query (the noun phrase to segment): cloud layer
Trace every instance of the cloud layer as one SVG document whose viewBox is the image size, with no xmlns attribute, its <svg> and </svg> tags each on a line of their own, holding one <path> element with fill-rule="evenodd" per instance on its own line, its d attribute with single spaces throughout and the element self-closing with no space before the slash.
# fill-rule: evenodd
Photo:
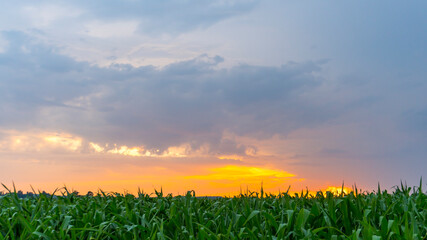
<svg viewBox="0 0 427 240">
<path fill-rule="evenodd" d="M 329 119 L 331 115 L 318 109 L 303 96 L 321 84 L 322 79 L 314 75 L 321 69 L 321 64 L 316 62 L 292 63 L 278 67 L 268 67 L 241 65 L 226 69 L 216 68 L 224 60 L 219 56 L 212 57 L 203 55 L 191 60 L 173 63 L 160 69 L 152 66 L 136 67 L 129 65 L 117 64 L 102 68 L 83 62 L 79 62 L 58 53 L 57 49 L 30 41 L 26 35 L 18 32 L 6 32 L 2 35 L 11 43 L 6 51 L 0 54 L 1 73 L 3 78 L 1 107 L 4 117 L 0 120 L 2 127 L 20 129 L 32 128 L 57 129 L 74 133 L 91 141 L 100 142 L 115 142 L 130 145 L 142 145 L 163 150 L 169 147 L 189 143 L 195 148 L 208 143 L 215 153 L 223 154 L 244 153 L 246 149 L 222 138 L 223 132 L 228 131 L 244 136 L 248 135 L 258 138 L 268 138 L 275 134 L 284 135 L 300 127 L 314 126 L 322 123 Z"/>
</svg>

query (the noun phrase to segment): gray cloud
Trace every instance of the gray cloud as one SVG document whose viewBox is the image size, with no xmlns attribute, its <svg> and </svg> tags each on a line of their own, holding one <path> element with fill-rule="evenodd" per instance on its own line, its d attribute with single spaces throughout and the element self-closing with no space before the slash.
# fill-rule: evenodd
<svg viewBox="0 0 427 240">
<path fill-rule="evenodd" d="M 208 142 L 216 151 L 231 153 L 230 146 L 235 152 L 244 153 L 244 147 L 229 142 L 225 144 L 221 134 L 226 130 L 242 135 L 249 135 L 257 137 L 268 137 L 274 134 L 285 134 L 297 128 L 320 124 L 330 118 L 330 112 L 315 110 L 315 106 L 304 100 L 303 93 L 318 87 L 322 80 L 313 74 L 321 69 L 319 63 L 311 62 L 298 64 L 292 63 L 278 67 L 268 67 L 241 65 L 228 69 L 218 69 L 217 65 L 224 60 L 220 56 L 211 57 L 203 55 L 191 60 L 174 63 L 160 69 L 151 66 L 139 67 L 116 64 L 106 68 L 100 68 L 84 62 L 79 62 L 58 53 L 58 49 L 41 44 L 33 43 L 27 36 L 17 32 L 3 32 L 3 36 L 12 43 L 6 52 L 0 54 L 1 96 L 1 115 L 0 124 L 4 127 L 20 129 L 34 127 L 49 129 L 60 129 L 80 135 L 92 141 L 105 142 L 117 142 L 134 145 L 142 144 L 150 147 L 163 149 L 169 146 L 190 142 L 195 148 Z"/>
<path fill-rule="evenodd" d="M 257 1 L 253 0 L 235 1 L 213 1 L 201 0 L 179 1 L 174 0 L 162 1 L 125 1 L 111 0 L 107 3 L 104 1 L 80 1 L 78 5 L 90 10 L 88 14 L 93 14 L 95 18 L 100 18 L 105 20 L 118 19 L 141 19 L 140 30 L 144 32 L 157 33 L 167 33 L 171 34 L 183 32 L 191 30 L 201 27 L 207 27 L 219 21 L 247 12 L 253 8 Z"/>
<path fill-rule="evenodd" d="M 127 1 L 112 0 L 104 1 L 100 0 L 88 1 L 84 1 L 60 2 L 47 0 L 36 3 L 29 1 L 22 1 L 19 5 L 8 3 L 2 4 L 2 9 L 8 9 L 9 11 L 0 11 L 9 18 L 13 17 L 13 24 L 16 26 L 23 26 L 29 19 L 36 20 L 36 28 L 40 28 L 49 31 L 48 25 L 53 24 L 65 24 L 72 27 L 70 30 L 74 30 L 73 22 L 78 21 L 80 26 L 91 21 L 101 21 L 105 23 L 130 20 L 139 22 L 139 32 L 145 34 L 156 35 L 163 34 L 174 35 L 200 28 L 206 28 L 226 19 L 249 12 L 258 4 L 258 0 L 238 0 L 216 1 L 199 0 L 179 1 L 174 0 L 158 1 L 153 0 L 143 1 Z M 2 29 L 10 29 L 10 26 Z M 9 15 L 11 11 L 14 15 Z"/>
</svg>

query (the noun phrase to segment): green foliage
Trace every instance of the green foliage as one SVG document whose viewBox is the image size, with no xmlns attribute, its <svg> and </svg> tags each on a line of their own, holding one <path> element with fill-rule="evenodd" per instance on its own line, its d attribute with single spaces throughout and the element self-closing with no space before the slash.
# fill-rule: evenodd
<svg viewBox="0 0 427 240">
<path fill-rule="evenodd" d="M 137 197 L 129 194 L 106 193 L 101 191 L 96 195 L 79 196 L 75 191 L 71 193 L 66 189 L 62 196 L 43 194 L 36 194 L 22 198 L 14 190 L 0 197 L 0 239 L 214 239 L 368 239 L 427 239 L 427 197 L 421 188 L 413 189 L 401 185 L 392 193 L 378 189 L 377 193 L 363 193 L 353 192 L 336 196 L 331 193 L 318 193 L 315 197 L 304 193 L 294 196 L 283 193 L 279 195 L 250 193 L 231 198 L 206 198 L 195 197 L 194 191 L 190 191 L 186 196 L 163 195 L 162 190 L 153 196 L 140 192 Z"/>
</svg>

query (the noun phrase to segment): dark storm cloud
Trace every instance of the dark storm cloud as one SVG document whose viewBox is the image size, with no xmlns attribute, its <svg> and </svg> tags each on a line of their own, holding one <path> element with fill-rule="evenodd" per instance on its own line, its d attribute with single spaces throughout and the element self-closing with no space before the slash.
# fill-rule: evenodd
<svg viewBox="0 0 427 240">
<path fill-rule="evenodd" d="M 221 138 L 224 131 L 264 138 L 277 134 L 285 135 L 294 129 L 320 124 L 334 115 L 326 109 L 320 110 L 304 98 L 303 94 L 316 88 L 322 81 L 314 75 L 320 70 L 319 63 L 311 62 L 299 64 L 291 63 L 278 67 L 268 67 L 241 65 L 227 69 L 218 69 L 217 65 L 224 60 L 220 56 L 211 57 L 203 55 L 191 60 L 174 63 L 160 69 L 149 66 L 139 67 L 116 64 L 106 68 L 89 65 L 59 54 L 57 49 L 32 42 L 27 36 L 17 32 L 3 32 L 3 36 L 9 41 L 10 45 L 6 52 L 0 54 L 0 100 L 1 117 L 0 121 L 1 127 L 21 129 L 31 128 L 59 129 L 83 136 L 90 141 L 140 145 L 162 149 L 170 146 L 189 143 L 196 147 L 206 143 L 210 144 L 214 150 L 225 153 L 244 152 L 244 147 Z"/>
</svg>

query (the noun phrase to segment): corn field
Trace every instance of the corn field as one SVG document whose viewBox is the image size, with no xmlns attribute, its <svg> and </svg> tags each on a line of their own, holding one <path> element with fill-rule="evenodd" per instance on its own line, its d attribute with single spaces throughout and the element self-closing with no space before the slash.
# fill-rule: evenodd
<svg viewBox="0 0 427 240">
<path fill-rule="evenodd" d="M 0 197 L 0 239 L 356 239 L 427 239 L 427 197 L 420 187 L 413 188 L 402 186 L 394 189 L 392 193 L 380 189 L 372 193 L 358 193 L 357 190 L 348 194 L 335 195 L 329 192 L 319 192 L 314 196 L 307 192 L 291 195 L 287 193 L 271 194 L 249 192 L 235 197 L 196 197 L 192 190 L 185 196 L 163 195 L 162 190 L 151 195 L 141 192 L 137 195 L 99 192 L 96 196 L 79 196 L 74 193 L 70 193 L 67 189 L 60 195 L 37 194 L 31 197 L 20 198 L 14 190 Z"/>
</svg>

